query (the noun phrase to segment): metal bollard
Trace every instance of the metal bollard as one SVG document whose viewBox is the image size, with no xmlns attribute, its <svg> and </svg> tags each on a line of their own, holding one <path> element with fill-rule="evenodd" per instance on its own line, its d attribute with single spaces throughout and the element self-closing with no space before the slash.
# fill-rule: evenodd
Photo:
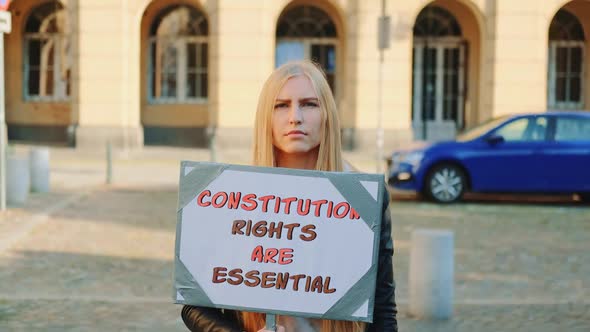
<svg viewBox="0 0 590 332">
<path fill-rule="evenodd" d="M 107 140 L 106 151 L 106 163 L 107 161 L 106 170 L 106 184 L 111 184 L 112 182 L 112 149 L 111 142 Z"/>
<path fill-rule="evenodd" d="M 40 147 L 36 148 L 32 148 L 29 155 L 30 163 L 30 169 L 31 173 L 30 177 L 31 183 L 31 192 L 37 192 L 44 193 L 49 192 L 50 184 L 49 150 L 48 148 L 44 147 Z"/>
<path fill-rule="evenodd" d="M 447 319 L 452 316 L 453 306 L 454 280 L 454 236 L 451 231 L 423 229 L 419 229 L 412 232 L 410 257 L 409 294 L 409 313 L 418 318 L 427 319 Z"/>
</svg>

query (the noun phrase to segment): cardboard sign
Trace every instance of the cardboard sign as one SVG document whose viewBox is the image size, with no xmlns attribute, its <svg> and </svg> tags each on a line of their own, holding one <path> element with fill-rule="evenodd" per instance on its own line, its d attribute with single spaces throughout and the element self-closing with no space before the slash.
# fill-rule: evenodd
<svg viewBox="0 0 590 332">
<path fill-rule="evenodd" d="M 269 168 L 182 161 L 180 169 L 179 204 L 177 214 L 174 302 L 183 304 L 329 319 L 372 321 L 384 184 L 382 175 L 324 172 L 277 168 Z"/>
<path fill-rule="evenodd" d="M 0 33 L 10 33 L 11 31 L 11 13 L 6 11 L 0 11 Z"/>
</svg>

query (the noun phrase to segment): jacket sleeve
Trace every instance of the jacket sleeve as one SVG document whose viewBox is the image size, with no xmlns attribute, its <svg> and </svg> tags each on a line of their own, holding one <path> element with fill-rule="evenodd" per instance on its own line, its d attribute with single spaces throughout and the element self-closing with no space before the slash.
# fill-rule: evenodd
<svg viewBox="0 0 590 332">
<path fill-rule="evenodd" d="M 188 329 L 193 332 L 240 332 L 242 331 L 239 325 L 236 312 L 229 310 L 222 311 L 214 308 L 200 307 L 185 305 L 182 310 L 181 316 Z"/>
<path fill-rule="evenodd" d="M 393 241 L 391 235 L 391 217 L 389 207 L 389 194 L 385 188 L 384 199 L 382 209 L 383 214 L 380 237 L 378 267 L 373 320 L 373 324 L 369 325 L 367 331 L 370 332 L 397 332 L 397 309 L 395 299 L 395 283 L 393 273 L 393 267 L 392 256 L 394 251 L 393 246 Z"/>
</svg>

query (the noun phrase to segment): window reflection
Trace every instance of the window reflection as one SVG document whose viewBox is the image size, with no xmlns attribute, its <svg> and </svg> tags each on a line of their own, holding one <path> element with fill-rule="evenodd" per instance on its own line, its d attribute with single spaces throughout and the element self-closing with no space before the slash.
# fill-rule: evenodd
<svg viewBox="0 0 590 332">
<path fill-rule="evenodd" d="M 205 16 L 197 10 L 189 6 L 182 5 L 169 7 L 161 12 L 154 20 L 150 28 L 150 67 L 149 71 L 150 79 L 150 96 L 152 101 L 159 102 L 192 102 L 206 99 L 208 95 L 207 81 L 208 53 L 207 40 L 208 28 Z"/>
<path fill-rule="evenodd" d="M 26 99 L 53 100 L 63 100 L 70 96 L 70 82 L 71 60 L 66 11 L 59 2 L 49 2 L 39 6 L 32 11 L 27 19 L 25 24 L 24 45 L 25 49 L 24 56 L 24 76 L 26 80 L 24 95 Z"/>
</svg>

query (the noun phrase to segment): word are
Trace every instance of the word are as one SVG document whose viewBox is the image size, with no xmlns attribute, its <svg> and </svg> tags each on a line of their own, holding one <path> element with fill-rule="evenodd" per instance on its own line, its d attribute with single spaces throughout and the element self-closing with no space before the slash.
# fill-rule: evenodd
<svg viewBox="0 0 590 332">
<path fill-rule="evenodd" d="M 288 290 L 330 294 L 335 292 L 336 288 L 330 288 L 331 277 L 314 276 L 314 277 L 303 274 L 296 274 L 292 275 L 287 272 L 261 272 L 256 270 L 252 270 L 244 273 L 242 269 L 236 268 L 228 271 L 227 267 L 213 267 L 212 283 L 217 284 L 227 282 L 228 284 L 236 286 L 243 285 L 250 287 L 273 288 L 281 290 L 290 289 Z"/>
<path fill-rule="evenodd" d="M 277 263 L 281 265 L 289 264 L 293 262 L 293 248 L 283 248 L 279 249 L 273 248 L 267 248 L 266 250 L 260 245 L 253 250 L 251 257 L 251 261 L 256 261 L 262 263 Z M 275 258 L 278 254 L 278 258 L 276 261 Z"/>
<path fill-rule="evenodd" d="M 232 235 L 243 235 L 248 236 L 252 235 L 256 237 L 266 237 L 279 239 L 283 236 L 283 232 L 285 231 L 287 240 L 292 240 L 294 231 L 295 230 L 300 228 L 300 233 L 299 238 L 304 241 L 312 241 L 317 237 L 317 233 L 314 231 L 316 226 L 312 224 L 304 225 L 303 227 L 298 223 L 294 223 L 286 224 L 282 222 L 275 222 L 259 221 L 253 224 L 252 220 L 234 220 L 232 227 Z"/>
<path fill-rule="evenodd" d="M 282 211 L 287 215 L 296 213 L 301 216 L 306 216 L 310 214 L 316 217 L 323 216 L 329 218 L 344 219 L 347 215 L 349 219 L 360 219 L 359 214 L 352 208 L 348 202 L 341 202 L 337 203 L 323 199 L 317 200 L 306 199 L 295 197 L 289 197 L 283 198 L 273 195 L 258 196 L 252 193 L 244 194 L 240 192 L 225 192 L 221 191 L 213 194 L 210 190 L 204 190 L 197 196 L 197 204 L 201 207 L 206 207 L 236 209 L 240 208 L 246 211 L 252 211 L 258 209 L 264 212 L 271 212 L 278 213 Z"/>
</svg>

